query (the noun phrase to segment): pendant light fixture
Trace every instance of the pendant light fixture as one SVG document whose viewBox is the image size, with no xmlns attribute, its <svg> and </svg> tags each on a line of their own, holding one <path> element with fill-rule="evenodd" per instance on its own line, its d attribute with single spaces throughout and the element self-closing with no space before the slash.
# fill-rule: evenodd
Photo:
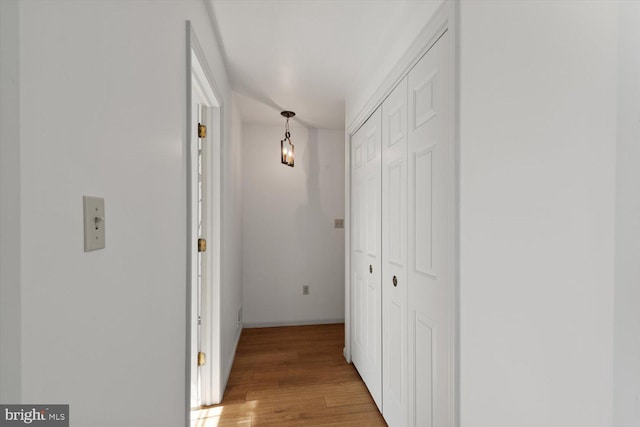
<svg viewBox="0 0 640 427">
<path fill-rule="evenodd" d="M 291 111 L 282 111 L 281 114 L 282 116 L 286 117 L 285 132 L 285 136 L 283 140 L 281 140 L 281 163 L 294 168 L 294 146 L 290 138 L 289 121 L 291 117 L 295 116 L 295 113 Z"/>
</svg>

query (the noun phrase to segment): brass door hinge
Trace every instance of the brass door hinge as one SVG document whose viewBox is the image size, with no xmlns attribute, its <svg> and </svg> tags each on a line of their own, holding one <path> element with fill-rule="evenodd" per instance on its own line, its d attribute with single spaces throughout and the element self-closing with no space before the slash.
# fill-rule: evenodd
<svg viewBox="0 0 640 427">
<path fill-rule="evenodd" d="M 198 239 L 198 252 L 205 252 L 207 247 L 207 244 L 206 239 Z"/>
<path fill-rule="evenodd" d="M 207 129 L 206 125 L 203 125 L 199 123 L 198 126 L 198 137 L 201 138 L 206 138 L 207 134 Z"/>
<path fill-rule="evenodd" d="M 198 352 L 197 359 L 197 364 L 198 366 L 202 366 L 205 365 L 206 361 L 206 354 L 202 352 Z"/>
</svg>

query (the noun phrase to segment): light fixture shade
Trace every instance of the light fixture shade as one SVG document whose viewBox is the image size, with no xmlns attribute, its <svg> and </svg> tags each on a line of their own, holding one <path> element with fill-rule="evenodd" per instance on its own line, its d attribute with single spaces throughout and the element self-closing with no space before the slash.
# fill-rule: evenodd
<svg viewBox="0 0 640 427">
<path fill-rule="evenodd" d="M 286 118 L 285 129 L 285 137 L 281 140 L 280 155 L 281 159 L 281 163 L 294 168 L 295 160 L 295 148 L 291 140 L 290 136 L 291 136 L 289 128 L 289 119 L 295 115 L 295 113 L 291 111 L 284 111 L 280 114 Z"/>
<path fill-rule="evenodd" d="M 287 149 L 284 144 L 284 140 L 281 140 L 281 147 L 280 151 L 281 163 L 286 164 L 287 162 Z"/>
<path fill-rule="evenodd" d="M 295 157 L 294 152 L 295 148 L 294 148 L 293 144 L 290 144 L 290 149 L 287 155 L 287 164 L 292 167 L 294 167 Z"/>
</svg>

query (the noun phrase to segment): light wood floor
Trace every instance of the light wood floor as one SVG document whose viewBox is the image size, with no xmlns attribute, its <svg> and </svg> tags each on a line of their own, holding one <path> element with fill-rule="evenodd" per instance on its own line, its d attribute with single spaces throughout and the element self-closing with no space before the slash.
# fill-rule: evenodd
<svg viewBox="0 0 640 427">
<path fill-rule="evenodd" d="M 199 410 L 199 420 L 192 423 L 193 427 L 260 426 L 387 426 L 353 365 L 346 363 L 342 353 L 344 344 L 344 324 L 288 327 L 243 329 L 236 356 L 222 404 Z"/>
</svg>

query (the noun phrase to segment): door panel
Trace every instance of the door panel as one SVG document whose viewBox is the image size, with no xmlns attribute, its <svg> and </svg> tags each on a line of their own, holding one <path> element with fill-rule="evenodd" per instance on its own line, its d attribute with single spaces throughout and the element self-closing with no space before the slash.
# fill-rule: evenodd
<svg viewBox="0 0 640 427">
<path fill-rule="evenodd" d="M 386 167 L 386 176 L 383 176 L 388 189 L 384 197 L 387 208 L 387 213 L 385 221 L 388 222 L 388 229 L 383 234 L 387 240 L 382 242 L 389 251 L 383 254 L 388 262 L 392 262 L 400 265 L 404 265 L 404 258 L 406 251 L 406 225 L 405 221 L 406 211 L 406 197 L 403 197 L 403 192 L 406 192 L 406 162 L 402 159 L 398 159 Z"/>
<path fill-rule="evenodd" d="M 355 286 L 353 295 L 354 305 L 354 316 L 355 320 L 354 325 L 354 331 L 355 341 L 354 345 L 356 345 L 360 347 L 364 345 L 364 337 L 363 326 L 365 323 L 362 318 L 363 312 L 361 309 L 361 304 L 358 302 L 362 301 L 363 295 L 362 289 L 364 284 L 363 280 L 358 272 L 354 272 L 354 280 Z"/>
<path fill-rule="evenodd" d="M 382 105 L 382 171 L 383 231 L 382 246 L 383 356 L 383 416 L 391 427 L 405 427 L 407 420 L 407 301 L 407 137 L 407 78 L 404 78 Z"/>
<path fill-rule="evenodd" d="M 380 232 L 378 227 L 380 214 L 379 210 L 380 188 L 380 178 L 379 174 L 373 174 L 369 173 L 367 177 L 366 212 L 367 218 L 366 222 L 367 238 L 367 255 L 373 259 L 376 259 L 378 252 L 378 241 L 380 236 Z"/>
<path fill-rule="evenodd" d="M 433 187 L 432 164 L 432 152 L 430 149 L 417 153 L 413 153 L 413 181 L 412 185 L 415 214 L 413 223 L 415 243 L 414 260 L 416 271 L 426 274 L 432 274 L 432 251 L 433 243 L 432 238 L 433 214 L 432 193 Z"/>
<path fill-rule="evenodd" d="M 408 426 L 452 426 L 453 385 L 452 378 L 452 305 L 453 267 L 452 261 L 453 245 L 453 199 L 454 191 L 453 168 L 453 148 L 451 126 L 451 80 L 449 35 L 445 33 L 408 74 L 408 104 L 409 126 L 408 136 L 409 174 L 408 208 L 409 213 L 408 230 L 409 241 L 408 290 L 409 330 L 410 337 L 408 351 L 409 405 Z"/>
<path fill-rule="evenodd" d="M 433 341 L 434 331 L 429 320 L 422 316 L 416 311 L 413 321 L 413 327 L 415 331 L 415 356 L 414 358 L 415 376 L 418 380 L 415 384 L 415 401 L 420 403 L 415 406 L 415 425 L 423 427 L 433 427 L 433 413 L 434 403 L 433 399 L 434 379 L 435 379 L 433 361 L 434 357 L 433 348 Z"/>
<path fill-rule="evenodd" d="M 352 350 L 352 358 L 355 365 L 379 408 L 382 402 L 381 331 L 381 291 L 380 287 L 381 267 L 381 133 L 380 125 L 381 114 L 379 108 L 352 137 L 352 175 L 351 180 L 352 198 L 356 205 L 352 217 L 352 241 L 357 242 L 351 254 L 352 266 L 352 275 L 354 279 L 352 308 L 355 319 L 352 333 L 355 337 Z"/>
</svg>

